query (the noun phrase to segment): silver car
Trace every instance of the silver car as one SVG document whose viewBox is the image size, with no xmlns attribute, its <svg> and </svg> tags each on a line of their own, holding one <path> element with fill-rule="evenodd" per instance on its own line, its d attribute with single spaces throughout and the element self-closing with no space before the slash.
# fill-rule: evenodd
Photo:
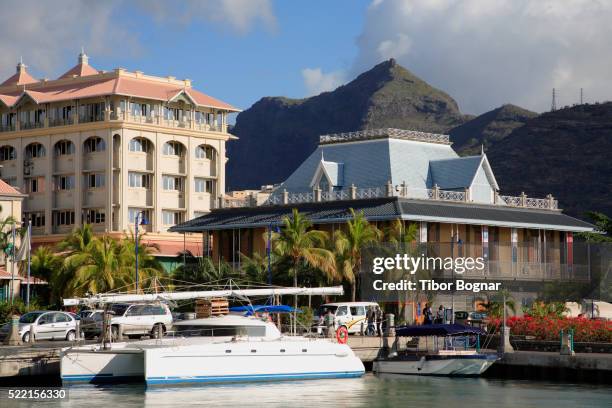
<svg viewBox="0 0 612 408">
<path fill-rule="evenodd" d="M 23 342 L 29 342 L 31 334 L 30 331 L 33 328 L 35 339 L 40 340 L 46 339 L 55 340 L 61 339 L 63 340 L 74 341 L 76 337 L 76 331 L 77 323 L 74 317 L 70 314 L 66 312 L 56 311 L 33 311 L 22 315 L 19 320 L 19 335 Z M 11 322 L 3 326 L 0 330 L 0 336 L 5 338 L 9 334 Z"/>
</svg>

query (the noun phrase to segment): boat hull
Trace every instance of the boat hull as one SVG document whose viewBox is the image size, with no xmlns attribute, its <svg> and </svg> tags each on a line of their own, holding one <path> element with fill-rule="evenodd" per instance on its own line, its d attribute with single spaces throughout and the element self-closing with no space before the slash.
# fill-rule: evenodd
<svg viewBox="0 0 612 408">
<path fill-rule="evenodd" d="M 60 371 L 61 379 L 64 384 L 79 383 L 88 383 L 131 382 L 143 381 L 144 377 L 144 354 L 142 350 L 132 349 L 104 350 L 88 349 L 68 349 L 61 352 Z"/>
<path fill-rule="evenodd" d="M 399 359 L 379 360 L 374 362 L 372 370 L 378 373 L 421 375 L 452 376 L 478 376 L 485 372 L 497 359 L 496 355 L 482 355 L 460 356 L 439 356 L 433 355 L 423 356 L 417 359 Z"/>
<path fill-rule="evenodd" d="M 324 341 L 277 341 L 217 343 L 204 346 L 170 347 L 145 350 L 145 379 L 147 386 L 170 384 L 213 383 L 295 380 L 334 378 L 351 378 L 363 376 L 365 369 L 363 364 L 348 346 Z"/>
</svg>

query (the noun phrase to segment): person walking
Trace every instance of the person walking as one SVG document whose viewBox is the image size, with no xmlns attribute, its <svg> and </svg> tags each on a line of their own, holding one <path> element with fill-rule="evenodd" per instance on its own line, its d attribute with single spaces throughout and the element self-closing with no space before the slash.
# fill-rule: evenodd
<svg viewBox="0 0 612 408">
<path fill-rule="evenodd" d="M 368 306 L 368 310 L 366 314 L 366 317 L 368 325 L 366 335 L 370 336 L 375 334 L 375 321 L 376 315 L 375 317 L 375 312 L 372 306 Z"/>
<path fill-rule="evenodd" d="M 424 318 L 423 324 L 426 325 L 431 325 L 433 322 L 433 313 L 431 307 L 429 303 L 427 303 L 425 308 L 423 312 Z"/>
<path fill-rule="evenodd" d="M 383 333 L 382 327 L 383 319 L 383 313 L 380 307 L 377 304 L 375 312 L 375 317 L 377 333 L 379 337 L 382 337 Z"/>
<path fill-rule="evenodd" d="M 445 309 L 443 305 L 440 305 L 438 310 L 436 314 L 436 317 L 434 323 L 439 324 L 443 324 L 444 322 Z"/>
</svg>

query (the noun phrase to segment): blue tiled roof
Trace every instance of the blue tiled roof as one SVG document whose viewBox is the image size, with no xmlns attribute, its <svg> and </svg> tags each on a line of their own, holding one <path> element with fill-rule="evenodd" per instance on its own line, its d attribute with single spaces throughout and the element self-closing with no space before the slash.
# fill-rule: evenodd
<svg viewBox="0 0 612 408">
<path fill-rule="evenodd" d="M 275 194 L 279 194 L 284 188 L 289 192 L 302 192 L 311 190 L 311 183 L 323 156 L 325 162 L 333 162 L 342 165 L 343 180 L 341 184 L 344 188 L 348 188 L 353 184 L 359 188 L 382 187 L 390 180 L 395 186 L 405 181 L 410 188 L 419 189 L 432 188 L 428 184 L 429 164 L 430 160 L 437 160 L 459 158 L 449 145 L 422 142 L 418 141 L 393 139 L 378 139 L 346 143 L 320 145 L 294 172 L 281 186 Z M 330 167 L 331 172 L 336 171 Z M 336 170 L 341 168 L 337 165 Z"/>
<path fill-rule="evenodd" d="M 465 157 L 430 161 L 430 171 L 428 179 L 430 185 L 437 184 L 441 189 L 446 190 L 456 189 L 469 187 L 479 167 L 483 156 L 471 156 Z"/>
</svg>

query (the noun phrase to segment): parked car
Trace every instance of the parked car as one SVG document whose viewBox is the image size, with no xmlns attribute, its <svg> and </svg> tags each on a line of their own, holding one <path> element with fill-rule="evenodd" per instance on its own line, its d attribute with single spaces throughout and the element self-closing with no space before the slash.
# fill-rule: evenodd
<svg viewBox="0 0 612 408">
<path fill-rule="evenodd" d="M 173 317 L 170 310 L 167 305 L 160 303 L 155 304 L 114 304 L 110 307 L 111 319 L 111 338 L 117 339 L 120 327 L 123 334 L 129 337 L 134 336 L 150 335 L 157 339 L 159 327 L 163 334 L 172 327 Z M 103 311 L 96 311 L 92 318 L 95 322 L 95 329 L 91 328 L 89 320 L 84 326 L 84 331 L 87 336 L 91 337 L 102 333 L 103 321 Z"/>
<path fill-rule="evenodd" d="M 32 311 L 21 316 L 19 320 L 19 335 L 23 342 L 29 342 L 31 334 L 30 330 L 33 326 L 35 339 L 38 340 L 48 339 L 53 340 L 63 340 L 74 341 L 76 337 L 76 320 L 70 313 L 59 311 Z M 9 333 L 11 323 L 7 323 L 0 328 L 0 337 L 5 338 Z"/>
<path fill-rule="evenodd" d="M 96 310 L 88 310 L 87 316 L 81 318 L 80 325 L 83 335 L 86 339 L 93 338 L 100 335 L 102 330 L 103 310 L 98 309 Z"/>
<path fill-rule="evenodd" d="M 363 333 L 367 328 L 366 314 L 368 306 L 377 306 L 377 302 L 341 302 L 339 303 L 330 303 L 321 305 L 317 310 L 313 318 L 317 331 L 321 332 L 324 325 L 324 317 L 330 310 L 334 317 L 334 325 L 336 329 L 343 326 L 346 327 L 349 333 Z"/>
</svg>

